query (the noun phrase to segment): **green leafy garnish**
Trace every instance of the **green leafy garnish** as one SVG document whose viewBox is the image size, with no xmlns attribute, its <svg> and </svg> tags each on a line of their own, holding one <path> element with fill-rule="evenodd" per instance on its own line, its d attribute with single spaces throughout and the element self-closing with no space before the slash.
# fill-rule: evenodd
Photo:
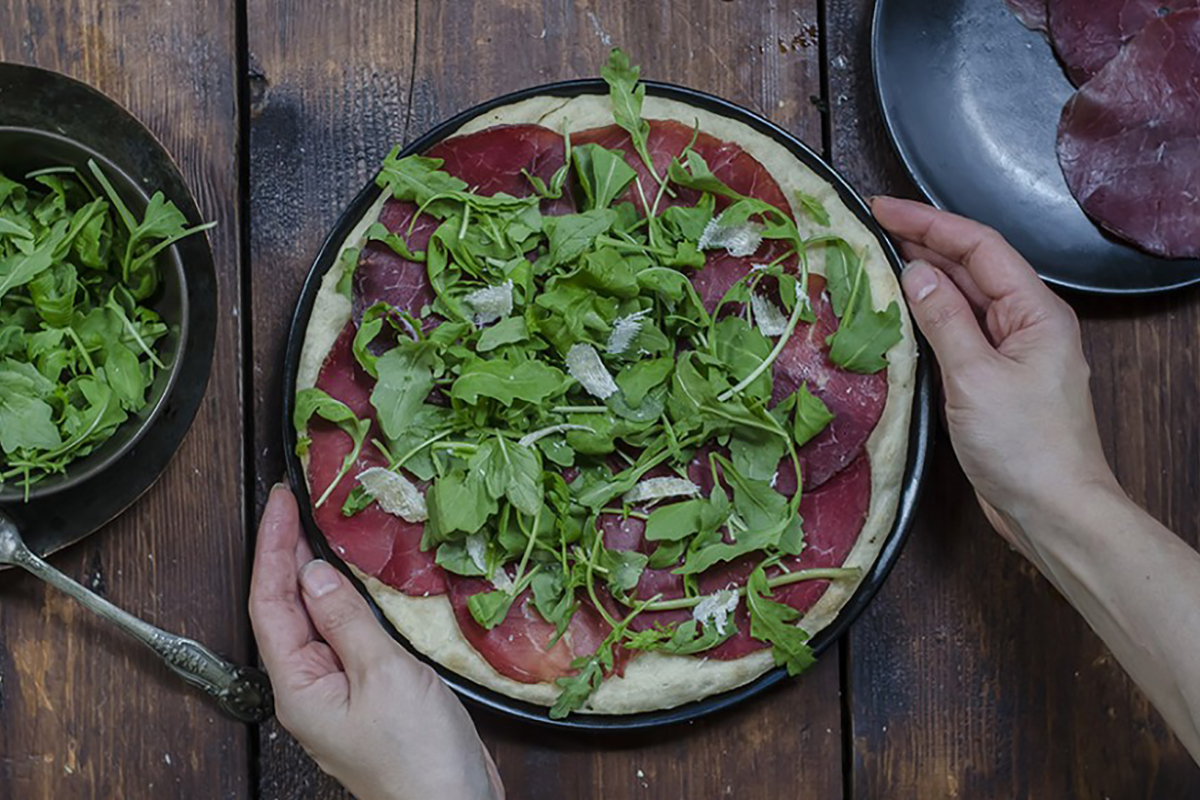
<svg viewBox="0 0 1200 800">
<path fill-rule="evenodd" d="M 26 176 L 23 182 L 0 175 L 0 485 L 15 484 L 29 491 L 40 479 L 67 471 L 71 463 L 101 447 L 124 421 L 147 408 L 156 376 L 166 367 L 160 347 L 170 328 L 149 305 L 158 295 L 160 283 L 159 255 L 178 241 L 213 225 L 189 227 L 183 213 L 160 193 L 153 194 L 140 218 L 133 213 L 99 167 L 90 161 L 88 174 L 80 175 L 71 167 L 52 167 Z"/>
</svg>

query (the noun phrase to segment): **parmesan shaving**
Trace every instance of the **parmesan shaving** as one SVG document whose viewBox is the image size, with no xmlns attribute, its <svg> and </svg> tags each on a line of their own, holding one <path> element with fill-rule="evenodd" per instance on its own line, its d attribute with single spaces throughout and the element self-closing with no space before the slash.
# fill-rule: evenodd
<svg viewBox="0 0 1200 800">
<path fill-rule="evenodd" d="M 644 318 L 649 310 L 642 310 L 616 320 L 606 346 L 606 352 L 613 355 L 618 355 L 626 352 L 632 344 L 641 330 Z"/>
<path fill-rule="evenodd" d="M 532 445 L 542 438 L 554 434 L 576 430 L 594 433 L 594 429 L 588 426 L 576 424 L 565 423 L 551 426 L 529 433 L 517 441 L 519 445 L 527 447 Z"/>
<path fill-rule="evenodd" d="M 751 306 L 757 326 L 762 334 L 767 337 L 775 337 L 780 336 L 786 332 L 788 319 L 772 301 L 756 292 L 751 294 Z"/>
<path fill-rule="evenodd" d="M 372 467 L 359 474 L 356 479 L 362 487 L 379 505 L 385 512 L 401 518 L 410 523 L 422 522 L 429 519 L 425 500 L 419 489 L 402 475 L 381 467 Z"/>
<path fill-rule="evenodd" d="M 751 221 L 733 225 L 722 225 L 719 217 L 708 222 L 696 246 L 702 250 L 724 248 L 731 256 L 744 257 L 752 255 L 757 251 L 762 241 L 762 225 Z"/>
<path fill-rule="evenodd" d="M 701 488 L 689 480 L 675 477 L 657 477 L 641 481 L 622 496 L 623 503 L 631 504 L 683 496 L 700 496 Z"/>
<path fill-rule="evenodd" d="M 476 326 L 483 326 L 497 321 L 510 315 L 513 309 L 513 283 L 511 279 L 502 284 L 485 287 L 474 291 L 464 297 L 464 302 L 468 304 L 474 312 L 474 322 Z"/>
<path fill-rule="evenodd" d="M 566 357 L 566 365 L 571 376 L 590 394 L 598 399 L 605 400 L 618 391 L 618 387 L 594 347 L 589 344 L 577 343 L 570 348 Z"/>
<path fill-rule="evenodd" d="M 733 590 L 721 590 L 705 597 L 693 608 L 692 615 L 694 620 L 706 627 L 714 625 L 719 632 L 725 634 L 730 623 L 730 617 L 734 614 L 739 602 L 739 594 Z"/>
<path fill-rule="evenodd" d="M 486 539 L 482 533 L 478 532 L 468 536 L 465 541 L 465 550 L 472 562 L 479 570 L 485 574 L 487 573 L 486 553 Z"/>
</svg>

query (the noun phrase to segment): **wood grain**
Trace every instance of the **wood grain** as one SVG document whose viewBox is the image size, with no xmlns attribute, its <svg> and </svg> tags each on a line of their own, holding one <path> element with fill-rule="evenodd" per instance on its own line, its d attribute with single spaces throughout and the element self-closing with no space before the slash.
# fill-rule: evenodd
<svg viewBox="0 0 1200 800">
<path fill-rule="evenodd" d="M 853 762 L 852 797 L 1200 797 L 1200 771 L 1086 624 L 1037 572 L 990 531 L 946 440 L 942 438 L 911 542 L 885 588 L 853 630 L 849 645 Z M 1196 546 L 1200 513 L 1196 385 L 1200 382 L 1200 297 L 1193 293 L 1166 298 L 1116 302 L 1068 296 L 1082 318 L 1085 349 L 1093 368 L 1093 390 L 1107 454 L 1130 495 Z M 915 194 L 885 138 L 870 80 L 869 0 L 830 0 L 824 22 L 828 34 L 833 162 L 865 193 Z"/>
<path fill-rule="evenodd" d="M 242 438 L 240 343 L 239 204 L 235 7 L 232 0 L 203 0 L 170 4 L 108 0 L 13 0 L 0 6 L 0 59 L 28 63 L 64 72 L 100 88 L 128 108 L 157 135 L 181 167 L 205 218 L 220 223 L 211 235 L 220 286 L 221 320 L 208 396 L 180 452 L 157 485 L 123 517 L 84 543 L 55 558 L 54 564 L 150 622 L 202 640 L 222 652 L 244 660 L 250 654 L 244 610 L 246 560 L 241 482 Z M 27 576 L 0 573 L 0 797 L 246 797 L 250 792 L 247 729 L 222 717 L 214 706 L 142 650 L 59 594 L 48 592 Z"/>
<path fill-rule="evenodd" d="M 303 272 L 338 210 L 363 183 L 392 142 L 410 140 L 442 120 L 483 100 L 534 84 L 597 74 L 611 46 L 622 46 L 649 77 L 703 88 L 765 114 L 820 148 L 822 120 L 810 97 L 821 93 L 816 3 L 613 3 L 513 0 L 497 3 L 356 4 L 359 14 L 317 13 L 315 1 L 250 0 L 251 61 L 267 91 L 252 121 L 252 221 L 253 225 L 256 385 L 277 371 L 281 331 Z M 836 650 L 806 679 L 714 720 L 650 735 L 602 739 L 548 733 L 479 714 L 479 724 L 514 797 L 747 796 L 761 798 L 792 796 L 801 784 L 816 798 L 841 794 L 841 753 Z M 272 731 L 263 742 L 262 789 L 264 797 L 337 797 L 342 791 L 319 775 L 285 735 Z M 277 420 L 266 411 L 257 437 L 262 489 L 279 473 Z M 400 79 L 412 75 L 410 105 Z M 335 53 L 325 67 L 313 53 Z M 375 39 L 378 27 L 389 32 L 385 42 Z"/>
</svg>

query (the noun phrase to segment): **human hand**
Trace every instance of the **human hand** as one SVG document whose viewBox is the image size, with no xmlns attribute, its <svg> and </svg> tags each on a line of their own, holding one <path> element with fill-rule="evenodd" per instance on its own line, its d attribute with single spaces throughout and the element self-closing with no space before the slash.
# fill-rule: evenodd
<svg viewBox="0 0 1200 800">
<path fill-rule="evenodd" d="M 464 708 L 430 668 L 419 662 L 387 635 L 351 583 L 327 562 L 316 560 L 301 536 L 297 503 L 288 489 L 278 486 L 271 492 L 259 529 L 249 603 L 250 616 L 261 656 L 273 684 L 278 718 L 322 768 L 360 798 L 504 798 L 504 790 L 495 767 Z"/>
<path fill-rule="evenodd" d="M 1032 550 L 1020 523 L 1028 514 L 1045 511 L 1055 504 L 1079 502 L 1090 487 L 1120 491 L 1102 452 L 1088 383 L 1090 371 L 1083 354 L 1078 323 L 1072 309 L 1039 279 L 1030 266 L 997 232 L 979 223 L 911 201 L 879 196 L 870 204 L 879 223 L 898 239 L 908 265 L 901 280 L 915 320 L 933 348 L 941 368 L 949 433 L 959 460 L 993 526 L 1028 557 Z"/>
</svg>

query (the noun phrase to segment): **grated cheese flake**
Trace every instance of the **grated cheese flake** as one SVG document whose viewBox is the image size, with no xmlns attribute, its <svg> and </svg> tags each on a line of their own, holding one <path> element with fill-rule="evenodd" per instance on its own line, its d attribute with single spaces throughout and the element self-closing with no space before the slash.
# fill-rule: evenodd
<svg viewBox="0 0 1200 800">
<path fill-rule="evenodd" d="M 718 217 L 708 222 L 697 244 L 700 250 L 724 248 L 731 256 L 744 257 L 752 255 L 757 251 L 762 241 L 762 224 L 750 221 L 734 225 L 723 225 Z"/>
<path fill-rule="evenodd" d="M 474 291 L 464 297 L 464 301 L 474 310 L 474 322 L 477 327 L 492 323 L 510 315 L 513 309 L 513 281 L 509 280 L 502 284 L 484 287 Z"/>
<path fill-rule="evenodd" d="M 598 399 L 605 400 L 618 391 L 618 387 L 608 371 L 595 348 L 591 344 L 577 343 L 570 348 L 566 357 L 566 365 L 571 376 L 590 394 Z"/>
<path fill-rule="evenodd" d="M 616 320 L 606 345 L 606 352 L 613 355 L 618 355 L 626 352 L 641 331 L 643 320 L 648 311 L 644 309 Z"/>
<path fill-rule="evenodd" d="M 786 332 L 788 319 L 776 305 L 769 299 L 756 292 L 751 294 L 751 305 L 756 323 L 761 333 L 767 337 L 775 337 L 780 336 Z"/>
<path fill-rule="evenodd" d="M 657 477 L 643 480 L 626 492 L 622 497 L 623 503 L 632 504 L 653 501 L 668 498 L 688 496 L 700 496 L 701 488 L 689 480 L 675 477 Z"/>
<path fill-rule="evenodd" d="M 725 633 L 730 623 L 730 617 L 734 614 L 739 602 L 739 596 L 736 591 L 726 589 L 706 596 L 693 608 L 692 616 L 700 625 L 707 627 L 713 624 L 719 632 Z"/>
<path fill-rule="evenodd" d="M 576 430 L 583 431 L 594 434 L 595 430 L 589 426 L 569 423 L 564 423 L 550 426 L 527 434 L 518 440 L 518 444 L 526 447 L 530 446 L 546 436 Z"/>
<path fill-rule="evenodd" d="M 429 518 L 425 500 L 419 489 L 402 475 L 382 467 L 372 467 L 359 474 L 356 479 L 363 488 L 379 505 L 384 511 L 412 523 L 425 521 Z"/>
</svg>

